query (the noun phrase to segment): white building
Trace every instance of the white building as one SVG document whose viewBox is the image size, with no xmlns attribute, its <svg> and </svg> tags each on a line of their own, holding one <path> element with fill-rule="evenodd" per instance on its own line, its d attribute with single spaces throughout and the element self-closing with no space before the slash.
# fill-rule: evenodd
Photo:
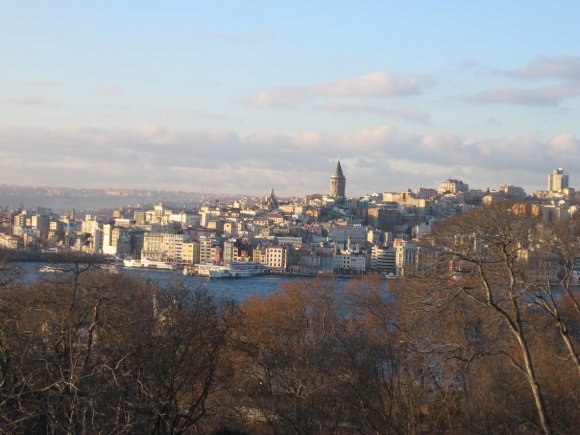
<svg viewBox="0 0 580 435">
<path fill-rule="evenodd" d="M 142 253 L 142 258 L 146 258 L 148 259 L 170 261 L 178 263 L 182 263 L 182 255 L 183 243 L 188 240 L 184 234 L 162 233 L 146 233 L 144 236 L 144 241 Z"/>
<path fill-rule="evenodd" d="M 334 254 L 334 268 L 336 271 L 340 271 L 357 272 L 361 273 L 365 271 L 367 266 L 367 257 L 365 253 L 359 252 L 351 252 L 350 250 L 346 250 L 339 253 Z"/>
<path fill-rule="evenodd" d="M 408 269 L 413 269 L 417 267 L 418 261 L 418 246 L 413 242 L 398 239 L 395 244 L 396 258 L 395 257 L 396 267 L 396 271 L 398 276 L 403 276 Z"/>
<path fill-rule="evenodd" d="M 201 237 L 199 241 L 199 263 L 211 263 L 215 262 L 216 256 L 216 251 L 215 247 L 216 241 L 213 237 Z"/>
<path fill-rule="evenodd" d="M 346 243 L 349 238 L 352 243 L 359 243 L 361 244 L 365 242 L 367 238 L 367 232 L 366 228 L 360 225 L 346 226 L 336 225 L 328 228 L 328 236 L 329 240 L 338 242 L 339 243 Z"/>
<path fill-rule="evenodd" d="M 265 255 L 265 263 L 268 268 L 276 270 L 285 271 L 288 269 L 288 247 L 280 245 L 271 245 L 266 248 Z"/>
<path fill-rule="evenodd" d="M 564 190 L 569 188 L 569 176 L 566 174 L 564 174 L 564 168 L 557 168 L 552 171 L 548 178 L 548 192 L 555 192 L 562 193 Z"/>
<path fill-rule="evenodd" d="M 200 225 L 201 220 L 201 216 L 198 214 L 189 213 L 185 212 L 181 212 L 177 213 L 173 213 L 169 215 L 169 223 L 175 223 L 179 224 L 181 228 L 192 228 Z"/>
<path fill-rule="evenodd" d="M 509 198 L 516 199 L 523 199 L 527 196 L 523 188 L 521 187 L 509 185 L 503 185 L 500 190 L 504 192 Z"/>
<path fill-rule="evenodd" d="M 102 236 L 102 253 L 106 255 L 125 255 L 129 253 L 131 249 L 131 240 L 129 231 L 129 228 L 115 227 L 111 224 L 103 225 Z"/>
<path fill-rule="evenodd" d="M 391 248 L 386 248 L 374 245 L 371 252 L 371 269 L 378 272 L 390 274 L 396 274 L 396 253 L 395 249 Z"/>
</svg>

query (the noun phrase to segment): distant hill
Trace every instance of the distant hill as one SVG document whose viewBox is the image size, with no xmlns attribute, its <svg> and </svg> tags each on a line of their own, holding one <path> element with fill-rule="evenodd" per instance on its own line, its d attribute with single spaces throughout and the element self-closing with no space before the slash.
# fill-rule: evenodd
<svg viewBox="0 0 580 435">
<path fill-rule="evenodd" d="M 243 197 L 243 195 L 229 195 L 193 192 L 131 189 L 81 189 L 61 187 L 0 185 L 0 208 L 7 207 L 13 209 L 21 207 L 33 209 L 39 206 L 52 209 L 54 211 L 63 211 L 72 209 L 85 210 L 97 210 L 106 208 L 111 209 L 124 206 L 141 207 L 149 206 L 159 202 L 178 208 L 190 208 L 198 204 L 213 201 L 225 201 Z"/>
</svg>

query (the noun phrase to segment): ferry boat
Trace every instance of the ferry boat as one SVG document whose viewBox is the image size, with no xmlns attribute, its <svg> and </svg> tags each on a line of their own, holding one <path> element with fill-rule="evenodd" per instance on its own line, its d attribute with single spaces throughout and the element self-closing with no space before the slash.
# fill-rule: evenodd
<svg viewBox="0 0 580 435">
<path fill-rule="evenodd" d="M 240 278 L 261 275 L 265 274 L 265 269 L 262 264 L 253 262 L 233 262 L 228 265 L 203 263 L 194 265 L 195 266 L 184 267 L 183 272 L 184 275 L 195 275 L 213 278 Z"/>
<path fill-rule="evenodd" d="M 141 260 L 133 259 L 124 259 L 123 261 L 124 267 L 129 268 L 137 268 L 142 267 L 142 265 Z"/>
<path fill-rule="evenodd" d="M 256 262 L 232 262 L 229 266 L 230 274 L 237 278 L 241 278 L 255 276 L 264 275 L 266 270 L 264 266 L 260 263 Z"/>
<path fill-rule="evenodd" d="M 132 259 L 127 259 L 123 260 L 124 266 L 127 268 L 142 268 L 162 270 L 176 270 L 177 268 L 176 264 L 162 261 L 154 260 L 144 258 L 140 260 Z"/>
<path fill-rule="evenodd" d="M 189 267 L 185 267 L 183 270 L 184 275 L 195 275 L 212 278 L 222 278 L 229 277 L 229 272 L 227 266 L 216 264 L 210 263 L 194 264 L 193 268 Z"/>
</svg>

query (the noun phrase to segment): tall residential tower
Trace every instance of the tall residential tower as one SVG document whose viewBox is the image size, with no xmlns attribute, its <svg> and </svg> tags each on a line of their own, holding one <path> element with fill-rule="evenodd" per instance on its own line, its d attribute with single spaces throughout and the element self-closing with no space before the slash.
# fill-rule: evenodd
<svg viewBox="0 0 580 435">
<path fill-rule="evenodd" d="M 569 189 L 569 176 L 566 174 L 564 174 L 564 168 L 558 168 L 553 170 L 548 179 L 548 192 L 554 192 L 563 193 L 564 189 Z"/>
</svg>

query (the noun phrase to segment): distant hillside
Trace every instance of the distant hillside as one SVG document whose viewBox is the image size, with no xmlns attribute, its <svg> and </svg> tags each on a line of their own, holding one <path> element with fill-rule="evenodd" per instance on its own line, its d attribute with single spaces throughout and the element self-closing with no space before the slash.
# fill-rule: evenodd
<svg viewBox="0 0 580 435">
<path fill-rule="evenodd" d="M 176 207 L 182 207 L 189 208 L 197 204 L 209 201 L 226 200 L 242 197 L 242 195 L 230 195 L 176 191 L 164 191 L 129 189 L 77 189 L 73 188 L 37 186 L 33 187 L 13 185 L 0 185 L 0 207 L 7 207 L 11 209 L 19 208 L 22 204 L 23 208 L 36 208 L 37 206 L 49 208 L 55 211 L 65 211 L 73 208 L 81 210 L 96 210 L 106 208 L 116 208 L 124 206 L 142 207 L 160 202 Z"/>
</svg>

